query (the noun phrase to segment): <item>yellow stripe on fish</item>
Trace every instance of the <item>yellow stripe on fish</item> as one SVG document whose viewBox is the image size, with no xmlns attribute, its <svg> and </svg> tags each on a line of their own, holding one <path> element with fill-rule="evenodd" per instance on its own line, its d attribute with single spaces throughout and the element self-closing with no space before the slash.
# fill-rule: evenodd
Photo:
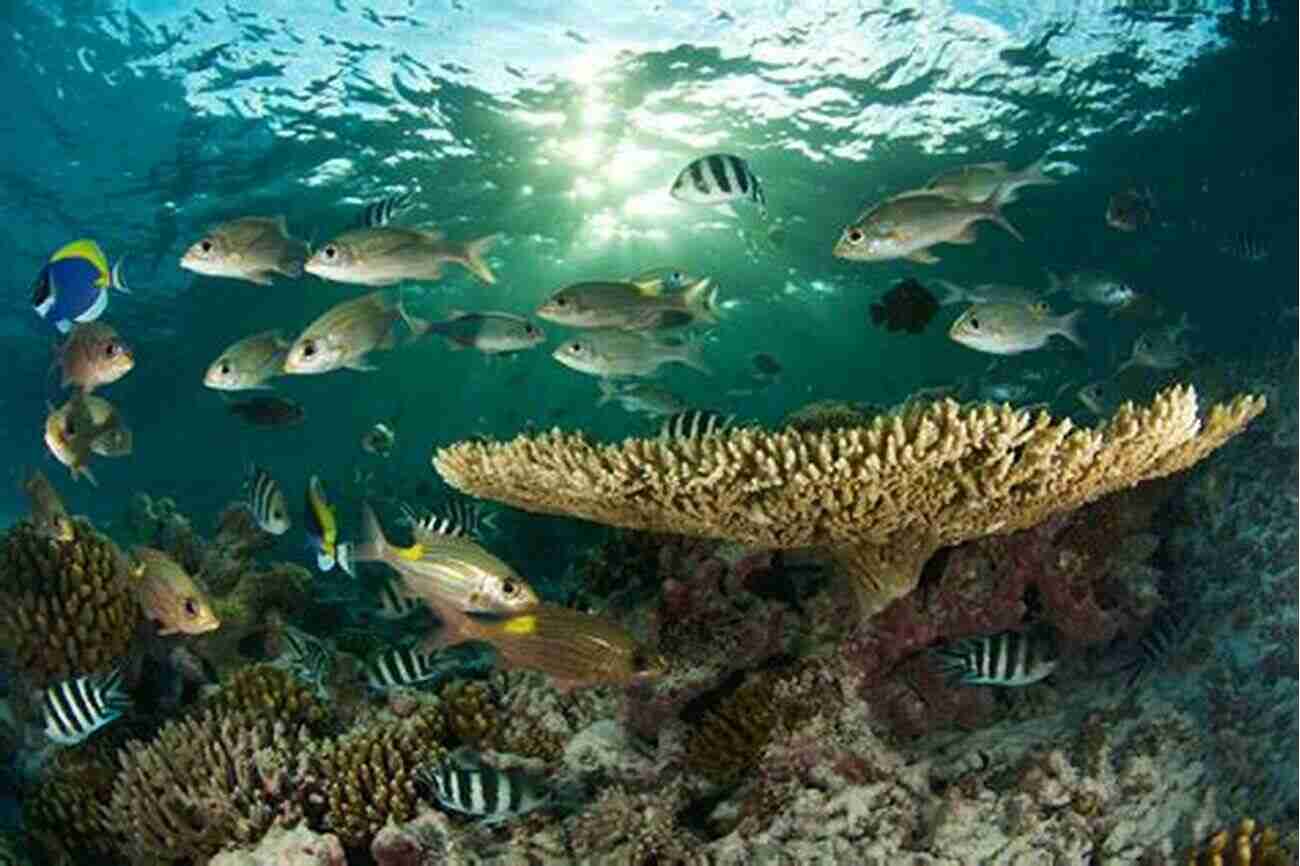
<svg viewBox="0 0 1300 866">
<path fill-rule="evenodd" d="M 80 239 L 67 244 L 54 253 L 49 261 L 54 262 L 64 259 L 79 258 L 90 261 L 101 274 L 94 284 L 98 287 L 108 287 L 110 278 L 110 269 L 106 256 L 101 247 L 92 239 Z"/>
<path fill-rule="evenodd" d="M 535 633 L 537 626 L 537 617 L 533 615 L 526 615 L 513 618 L 504 623 L 503 629 L 504 633 L 519 635 Z"/>
</svg>

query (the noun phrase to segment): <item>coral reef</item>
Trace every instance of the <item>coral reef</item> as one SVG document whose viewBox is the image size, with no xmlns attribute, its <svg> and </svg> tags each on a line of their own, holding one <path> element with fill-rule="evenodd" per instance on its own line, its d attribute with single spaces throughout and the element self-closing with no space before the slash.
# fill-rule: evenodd
<svg viewBox="0 0 1300 866">
<path fill-rule="evenodd" d="M 673 866 L 695 862 L 694 858 L 701 841 L 677 824 L 676 814 L 686 803 L 686 789 L 678 782 L 668 782 L 648 791 L 634 792 L 622 786 L 613 786 L 602 791 L 588 808 L 570 820 L 567 827 L 568 843 L 580 863 L 627 864 L 631 866 Z"/>
<path fill-rule="evenodd" d="M 445 480 L 459 490 L 537 512 L 567 514 L 619 526 L 723 538 L 773 549 L 825 545 L 855 571 L 861 613 L 866 617 L 913 589 L 923 563 L 940 546 L 1030 527 L 1111 492 L 1188 467 L 1225 442 L 1265 408 L 1262 398 L 1246 397 L 1212 407 L 1202 422 L 1193 389 L 1175 386 L 1141 408 L 1125 403 L 1108 422 L 1093 430 L 1005 406 L 963 409 L 950 399 L 906 408 L 900 414 L 875 417 L 869 426 L 814 433 L 739 428 L 696 439 L 628 439 L 618 445 L 597 445 L 579 434 L 547 433 L 503 443 L 468 441 L 437 451 L 433 463 Z"/>
<path fill-rule="evenodd" d="M 786 415 L 779 426 L 792 428 L 802 433 L 820 432 L 842 428 L 867 426 L 874 417 L 882 412 L 883 408 L 869 404 L 850 401 L 834 400 L 819 400 L 804 405 Z"/>
<path fill-rule="evenodd" d="M 46 769 L 45 777 L 23 797 L 24 826 L 54 862 L 66 859 L 75 851 L 93 855 L 100 864 L 120 863 L 117 856 L 120 840 L 116 828 L 105 820 L 103 805 L 109 798 L 118 771 L 111 752 L 97 741 L 59 751 Z"/>
<path fill-rule="evenodd" d="M 415 819 L 400 826 L 391 824 L 384 827 L 377 833 L 370 847 L 370 852 L 377 866 L 422 866 L 426 864 L 445 863 L 451 866 L 465 861 L 456 855 L 456 845 L 452 840 L 453 834 L 447 817 L 439 812 L 425 812 Z"/>
<path fill-rule="evenodd" d="M 203 701 L 203 708 L 218 714 L 241 713 L 284 725 L 290 729 L 306 728 L 311 735 L 321 737 L 333 731 L 334 723 L 328 708 L 322 703 L 290 673 L 267 664 L 260 664 L 237 670 L 226 679 L 221 688 Z"/>
<path fill-rule="evenodd" d="M 481 748 L 495 733 L 498 722 L 498 709 L 494 706 L 490 688 L 482 683 L 463 680 L 451 681 L 442 691 L 441 698 L 447 732 L 456 744 Z"/>
<path fill-rule="evenodd" d="M 335 835 L 315 833 L 306 828 L 300 827 L 293 829 L 274 828 L 252 849 L 219 853 L 208 862 L 207 866 L 347 866 L 348 860 L 341 844 Z"/>
<path fill-rule="evenodd" d="M 497 696 L 493 709 L 494 727 L 485 744 L 498 751 L 553 762 L 559 759 L 576 734 L 599 720 L 612 717 L 618 713 L 620 690 L 609 687 L 578 690 L 564 696 L 553 687 L 546 675 L 535 672 L 499 672 L 493 675 L 491 691 Z"/>
<path fill-rule="evenodd" d="M 309 619 L 320 613 L 320 605 L 313 601 L 311 573 L 297 564 L 281 562 L 266 568 L 246 567 L 228 591 L 211 596 L 212 608 L 222 623 L 221 629 L 198 637 L 194 643 L 195 649 L 223 674 L 250 661 L 243 649 L 268 633 L 285 613 L 293 612 L 297 616 Z"/>
<path fill-rule="evenodd" d="M 1187 853 L 1186 866 L 1292 866 L 1296 859 L 1296 851 L 1283 844 L 1277 831 L 1270 827 L 1260 827 L 1253 819 L 1243 818 L 1235 828 L 1222 830 L 1212 835 L 1201 845 L 1193 848 Z"/>
<path fill-rule="evenodd" d="M 291 826 L 320 812 L 311 742 L 305 730 L 245 712 L 209 711 L 166 724 L 151 742 L 133 741 L 118 753 L 121 769 L 112 791 L 107 820 L 122 834 L 124 852 L 135 861 L 150 858 L 207 858 L 224 848 L 253 845 L 273 826 Z"/>
<path fill-rule="evenodd" d="M 37 534 L 26 520 L 13 526 L 0 542 L 0 646 L 12 656 L 14 665 L 32 686 L 42 688 L 62 679 L 105 671 L 124 656 L 141 617 L 136 584 L 127 561 L 118 548 L 83 519 L 75 519 L 73 539 L 63 544 Z"/>
</svg>

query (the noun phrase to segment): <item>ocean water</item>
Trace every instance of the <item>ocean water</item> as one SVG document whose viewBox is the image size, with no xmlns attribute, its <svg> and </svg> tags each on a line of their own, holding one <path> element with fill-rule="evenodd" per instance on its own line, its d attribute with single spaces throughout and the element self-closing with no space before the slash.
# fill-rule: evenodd
<svg viewBox="0 0 1300 866">
<path fill-rule="evenodd" d="M 530 313 L 565 284 L 674 265 L 718 283 L 724 320 L 700 335 L 712 376 L 674 364 L 656 378 L 689 403 L 769 426 L 814 399 L 895 405 L 920 389 L 956 385 L 967 400 L 995 383 L 1021 383 L 1023 400 L 1092 422 L 1074 391 L 1112 376 L 1141 331 L 1188 317 L 1197 368 L 1291 354 L 1296 335 L 1297 27 L 1295 4 L 1260 0 L 805 2 L 794 0 L 590 3 L 363 0 L 180 0 L 14 0 L 0 8 L 8 119 L 0 127 L 8 300 L 0 314 L 8 367 L 0 397 L 7 422 L 0 431 L 11 483 L 0 486 L 0 514 L 27 513 L 18 481 L 25 466 L 42 467 L 70 508 L 113 532 L 135 491 L 171 497 L 204 534 L 241 490 L 246 463 L 269 467 L 297 511 L 308 476 L 320 474 L 338 499 L 345 534 L 355 532 L 364 496 L 434 503 L 445 489 L 429 463 L 434 449 L 475 435 L 504 439 L 535 428 L 580 429 L 602 439 L 657 432 L 656 423 L 597 402 L 596 380 L 563 367 L 549 356 L 569 330 L 546 323 L 547 345 L 508 359 L 490 358 L 431 339 L 374 356 L 378 370 L 276 379 L 274 392 L 302 403 L 308 420 L 294 429 L 263 431 L 244 425 L 201 377 L 228 344 L 252 332 L 279 327 L 289 336 L 361 288 L 307 277 L 265 285 L 194 275 L 177 265 L 185 248 L 222 219 L 283 214 L 292 234 L 316 245 L 354 225 L 366 204 L 407 192 L 414 202 L 398 221 L 438 227 L 457 240 L 502 233 L 489 257 L 498 283 L 484 286 L 460 266 L 404 290 L 411 312 L 433 318 L 455 309 Z M 130 458 L 94 461 L 99 486 L 72 481 L 41 442 L 47 403 L 64 399 L 50 366 L 55 336 L 31 308 L 28 287 L 53 250 L 76 237 L 94 237 L 123 269 L 132 294 L 113 293 L 105 317 L 135 349 L 136 369 L 102 391 L 128 419 L 136 439 Z M 903 278 L 1047 287 L 1047 272 L 1110 270 L 1152 302 L 1146 319 L 1084 311 L 1085 350 L 1056 339 L 1045 349 L 1000 359 L 954 343 L 946 331 L 963 306 L 945 306 L 922 335 L 892 334 L 872 323 L 869 306 Z M 940 264 L 844 262 L 830 248 L 863 207 L 964 164 L 1003 161 L 1017 169 L 1039 159 L 1057 185 L 1025 188 L 1005 212 L 1025 241 L 983 224 L 973 246 L 939 246 Z M 498 552 L 556 598 L 569 565 L 601 532 L 574 521 L 507 512 Z M 667 190 L 690 160 L 713 151 L 743 155 L 763 182 L 772 216 L 765 222 L 746 201 L 721 209 L 674 201 Z M 1131 187 L 1151 191 L 1153 221 L 1132 235 L 1105 225 L 1108 197 Z M 399 438 L 389 459 L 364 454 L 358 441 L 376 421 L 390 421 Z M 1124 395 L 1143 400 L 1174 376 L 1139 370 L 1118 384 Z M 752 355 L 771 354 L 785 368 L 777 383 L 754 388 Z M 310 563 L 296 526 L 265 557 Z M 1268 252 L 1248 262 L 1230 249 L 1245 234 Z M 1056 313 L 1077 306 L 1057 294 Z"/>
</svg>

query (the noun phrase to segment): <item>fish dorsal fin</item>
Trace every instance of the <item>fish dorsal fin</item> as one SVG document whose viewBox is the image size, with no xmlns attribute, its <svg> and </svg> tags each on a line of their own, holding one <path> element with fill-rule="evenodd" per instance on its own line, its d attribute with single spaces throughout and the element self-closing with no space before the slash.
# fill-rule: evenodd
<svg viewBox="0 0 1300 866">
<path fill-rule="evenodd" d="M 91 239 L 83 238 L 67 244 L 54 253 L 50 260 L 52 262 L 72 258 L 82 258 L 91 261 L 101 273 L 107 274 L 110 270 L 107 258 L 97 242 Z"/>
<path fill-rule="evenodd" d="M 465 746 L 461 746 L 456 749 L 447 756 L 447 760 L 453 765 L 463 769 L 470 770 L 483 769 L 485 765 L 480 754 Z"/>
</svg>

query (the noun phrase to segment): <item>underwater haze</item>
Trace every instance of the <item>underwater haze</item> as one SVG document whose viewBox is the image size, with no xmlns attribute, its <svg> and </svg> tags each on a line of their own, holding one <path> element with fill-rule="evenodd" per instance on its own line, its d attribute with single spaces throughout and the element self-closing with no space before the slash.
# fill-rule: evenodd
<svg viewBox="0 0 1300 866">
<path fill-rule="evenodd" d="M 869 415 L 921 395 L 1037 407 L 1091 426 L 1126 399 L 1144 403 L 1170 383 L 1189 382 L 1218 399 L 1263 390 L 1294 424 L 1297 257 L 1297 4 L 1278 0 L 858 0 L 627 0 L 597 3 L 511 0 L 9 0 L 0 10 L 8 120 L 0 124 L 7 299 L 0 313 L 7 368 L 0 399 L 9 482 L 0 487 L 0 529 L 32 511 L 21 482 L 34 467 L 49 477 L 66 506 L 127 548 L 134 494 L 167 499 L 206 537 L 230 504 L 250 499 L 249 466 L 262 467 L 282 488 L 293 526 L 263 541 L 259 561 L 294 562 L 349 599 L 341 571 L 322 577 L 303 535 L 303 494 L 317 475 L 337 507 L 340 542 L 360 549 L 366 501 L 401 540 L 400 504 L 434 510 L 452 491 L 430 463 L 437 450 L 466 440 L 501 441 L 558 427 L 607 442 L 659 434 L 666 416 L 627 410 L 601 392 L 651 382 L 721 423 L 778 429 L 790 413 L 818 400 L 844 401 Z M 237 339 L 277 328 L 290 342 L 331 308 L 375 289 L 360 283 L 274 273 L 267 285 L 182 268 L 182 255 L 218 225 L 244 216 L 283 217 L 286 231 L 316 254 L 388 202 L 391 225 L 443 233 L 455 243 L 499 234 L 485 255 L 494 283 L 449 260 L 437 279 L 406 279 L 390 291 L 417 324 L 485 310 L 525 317 L 546 335 L 542 344 L 496 355 L 431 334 L 370 353 L 371 369 L 273 377 L 262 390 L 226 393 L 204 385 L 206 370 Z M 63 336 L 33 302 L 54 252 L 80 237 L 96 241 L 129 291 L 110 290 L 101 316 L 132 349 L 133 369 L 94 392 L 112 402 L 134 436 L 129 456 L 90 458 L 96 482 L 74 477 L 44 440 L 47 415 L 75 394 L 59 383 Z M 652 375 L 600 378 L 552 357 L 586 332 L 536 315 L 558 289 L 587 281 L 623 282 L 664 267 L 711 280 L 718 318 L 646 338 L 699 356 L 699 368 L 670 362 Z M 986 218 L 925 248 L 939 261 L 901 254 L 863 262 L 836 252 L 874 205 L 897 203 L 948 171 L 994 163 L 1043 173 L 1043 182 L 962 206 L 999 208 L 1011 230 Z M 501 508 L 491 548 L 549 602 L 572 603 L 586 556 L 614 533 L 586 521 Z M 1268 736 L 1283 756 L 1254 793 L 1260 803 L 1296 782 L 1295 650 L 1234 645 L 1224 678 L 1271 658 L 1279 691 L 1236 696 L 1269 714 Z M 1285 528 L 1295 514 L 1293 430 L 1270 434 L 1261 463 L 1220 463 L 1205 502 L 1276 471 L 1282 483 L 1249 503 Z M 702 203 L 671 192 L 692 161 L 713 154 L 738 155 L 764 193 Z M 1210 553 L 1184 540 L 1199 505 L 1166 505 L 1154 520 L 1151 561 L 1166 574 L 1211 572 Z M 975 296 L 953 299 L 949 285 L 1023 287 L 1048 309 L 1016 302 L 1007 335 L 958 339 Z M 1203 811 L 1152 823 L 1166 854 L 1246 815 Z M 913 330 L 885 327 L 886 295 L 910 279 L 940 305 Z M 270 396 L 298 404 L 302 423 L 261 428 L 231 410 L 239 401 Z M 1139 300 L 1115 305 L 1070 288 L 1101 272 Z M 817 858 L 772 831 L 773 862 L 884 862 Z M 1030 863 L 974 846 L 968 855 L 919 863 Z M 1295 788 L 1259 813 L 1295 824 Z M 723 838 L 725 823 L 680 819 L 700 841 Z M 1269 574 L 1294 575 L 1295 550 L 1268 551 Z M 1294 641 L 1295 594 L 1273 636 Z M 1168 364 L 1143 355 L 1143 339 L 1167 340 Z M 1094 862 L 1138 863 L 1137 842 Z M 707 814 L 701 797 L 681 796 L 674 808 Z M 377 424 L 392 432 L 391 446 L 371 447 Z M 930 640 L 971 637 L 937 628 Z"/>
</svg>

